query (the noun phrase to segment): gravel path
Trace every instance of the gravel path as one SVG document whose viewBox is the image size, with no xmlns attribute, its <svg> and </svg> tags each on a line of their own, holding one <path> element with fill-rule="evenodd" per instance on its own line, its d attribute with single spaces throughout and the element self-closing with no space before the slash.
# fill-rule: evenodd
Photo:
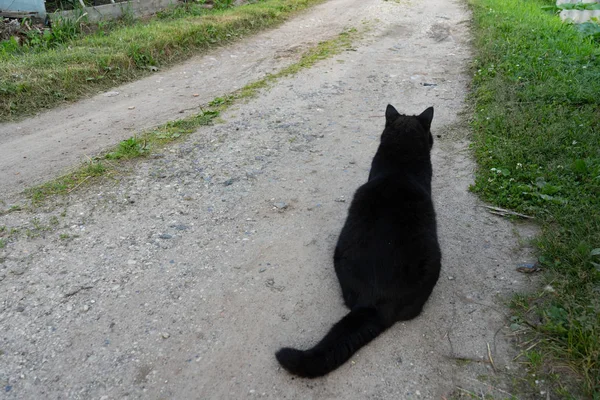
<svg viewBox="0 0 600 400">
<path fill-rule="evenodd" d="M 304 24 L 321 33 L 338 14 L 346 26 L 371 27 L 351 50 L 282 81 L 266 93 L 223 114 L 224 123 L 201 129 L 187 140 L 141 162 L 125 179 L 74 192 L 65 203 L 47 211 L 15 212 L 0 217 L 0 226 L 19 230 L 0 252 L 0 398 L 12 399 L 231 399 L 250 398 L 295 399 L 446 399 L 459 387 L 505 398 L 502 375 L 515 369 L 503 299 L 527 286 L 529 277 L 514 271 L 519 262 L 530 261 L 530 249 L 523 244 L 532 231 L 488 213 L 468 190 L 474 167 L 468 148 L 467 131 L 459 119 L 468 85 L 468 13 L 461 3 L 450 0 L 426 0 L 415 2 L 331 0 L 281 27 L 243 43 L 247 48 L 267 51 L 263 63 L 271 65 L 272 48 L 263 39 L 294 40 L 302 47 L 319 35 L 288 35 Z M 434 190 L 444 262 L 442 276 L 423 314 L 413 321 L 398 324 L 356 354 L 351 361 L 321 380 L 295 379 L 279 368 L 273 353 L 282 345 L 309 347 L 345 314 L 332 264 L 333 248 L 355 188 L 364 182 L 384 123 L 384 108 L 389 102 L 402 112 L 415 114 L 434 104 Z M 68 107 L 75 113 L 92 107 L 113 143 L 125 125 L 136 121 L 101 111 L 96 98 Z M 138 112 L 146 105 L 171 120 L 193 100 L 182 97 L 138 96 Z M 205 57 L 160 74 L 167 81 L 186 71 L 199 71 Z M 230 79 L 224 74 L 206 98 L 229 91 Z M 142 93 L 148 80 L 115 89 L 121 93 Z M 495 387 L 477 382 L 478 376 L 495 374 L 493 367 L 501 374 Z M 239 75 L 247 81 L 262 73 L 249 67 Z M 241 43 L 218 54 L 233 54 Z M 488 345 L 495 366 L 489 364 Z"/>
</svg>

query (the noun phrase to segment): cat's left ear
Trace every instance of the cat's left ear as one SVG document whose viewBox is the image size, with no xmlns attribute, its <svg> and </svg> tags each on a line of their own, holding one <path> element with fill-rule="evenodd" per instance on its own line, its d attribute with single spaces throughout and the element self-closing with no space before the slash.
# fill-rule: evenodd
<svg viewBox="0 0 600 400">
<path fill-rule="evenodd" d="M 398 112 L 392 105 L 388 104 L 387 108 L 386 109 L 386 115 L 385 113 L 386 119 L 386 127 L 392 124 L 400 115 Z"/>
<path fill-rule="evenodd" d="M 434 109 L 433 107 L 429 107 L 423 112 L 419 115 L 417 117 L 418 119 L 424 127 L 428 130 L 430 129 L 430 128 L 434 113 Z"/>
</svg>

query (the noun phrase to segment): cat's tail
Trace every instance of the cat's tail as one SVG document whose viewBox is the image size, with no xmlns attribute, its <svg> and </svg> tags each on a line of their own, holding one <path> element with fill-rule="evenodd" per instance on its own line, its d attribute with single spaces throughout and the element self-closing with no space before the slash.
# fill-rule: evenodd
<svg viewBox="0 0 600 400">
<path fill-rule="evenodd" d="M 302 377 L 313 378 L 322 376 L 336 369 L 348 360 L 355 352 L 381 334 L 387 327 L 379 316 L 375 308 L 358 308 L 353 310 L 339 321 L 314 348 L 304 351 L 291 348 L 282 348 L 276 353 L 276 357 L 280 364 L 289 372 Z"/>
</svg>

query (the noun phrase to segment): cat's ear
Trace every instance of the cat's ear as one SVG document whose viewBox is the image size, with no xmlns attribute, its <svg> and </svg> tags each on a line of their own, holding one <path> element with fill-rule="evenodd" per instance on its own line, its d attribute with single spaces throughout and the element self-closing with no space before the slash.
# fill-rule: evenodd
<svg viewBox="0 0 600 400">
<path fill-rule="evenodd" d="M 417 117 L 421 124 L 428 130 L 430 129 L 430 128 L 434 113 L 434 109 L 433 107 L 429 107 L 423 112 L 419 115 Z"/>
<path fill-rule="evenodd" d="M 400 115 L 398 112 L 392 105 L 388 104 L 387 108 L 386 109 L 386 115 L 385 113 L 386 119 L 386 126 L 388 126 L 394 122 Z"/>
</svg>

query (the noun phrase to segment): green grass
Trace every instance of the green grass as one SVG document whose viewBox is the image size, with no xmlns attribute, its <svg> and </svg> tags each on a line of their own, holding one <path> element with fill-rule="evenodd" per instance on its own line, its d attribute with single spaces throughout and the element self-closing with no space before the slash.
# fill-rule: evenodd
<svg viewBox="0 0 600 400">
<path fill-rule="evenodd" d="M 537 293 L 524 296 L 515 302 L 515 311 L 540 342 L 533 353 L 527 355 L 531 366 L 550 373 L 566 365 L 575 377 L 576 385 L 584 395 L 596 398 L 600 395 L 600 252 L 600 127 L 600 47 L 590 38 L 586 38 L 573 27 L 561 23 L 557 17 L 540 9 L 547 3 L 536 0 L 469 0 L 473 10 L 476 54 L 472 101 L 475 111 L 472 123 L 474 131 L 474 150 L 479 166 L 473 190 L 489 202 L 535 216 L 541 227 L 541 233 L 536 242 L 547 288 Z M 566 380 L 558 390 L 566 393 L 564 388 L 571 384 Z"/>
<path fill-rule="evenodd" d="M 41 205 L 54 196 L 68 194 L 81 187 L 85 184 L 90 184 L 103 177 L 118 174 L 122 169 L 123 164 L 129 160 L 144 157 L 172 142 L 179 140 L 192 133 L 202 126 L 211 125 L 216 122 L 220 114 L 239 101 L 245 101 L 258 95 L 262 89 L 266 89 L 281 79 L 295 74 L 304 69 L 309 68 L 319 61 L 340 53 L 346 50 L 352 50 L 352 42 L 360 36 L 356 29 L 350 29 L 327 41 L 322 42 L 305 52 L 301 57 L 299 61 L 273 74 L 269 74 L 262 79 L 251 83 L 232 93 L 214 99 L 205 106 L 200 108 L 200 112 L 179 120 L 171 121 L 122 141 L 112 149 L 90 160 L 82 166 L 75 168 L 70 172 L 58 178 L 38 186 L 26 190 L 26 194 L 34 205 Z"/>
<path fill-rule="evenodd" d="M 12 120 L 102 91 L 115 86 L 150 74 L 155 68 L 171 65 L 203 50 L 235 40 L 246 35 L 282 22 L 296 12 L 323 0 L 264 0 L 252 4 L 224 10 L 206 10 L 190 4 L 182 11 L 169 10 L 148 21 L 140 21 L 130 26 L 118 26 L 110 30 L 100 29 L 95 33 L 83 37 L 77 36 L 72 23 L 65 25 L 61 31 L 66 36 L 51 46 L 34 46 L 29 50 L 15 50 L 13 45 L 0 46 L 0 120 Z"/>
</svg>

